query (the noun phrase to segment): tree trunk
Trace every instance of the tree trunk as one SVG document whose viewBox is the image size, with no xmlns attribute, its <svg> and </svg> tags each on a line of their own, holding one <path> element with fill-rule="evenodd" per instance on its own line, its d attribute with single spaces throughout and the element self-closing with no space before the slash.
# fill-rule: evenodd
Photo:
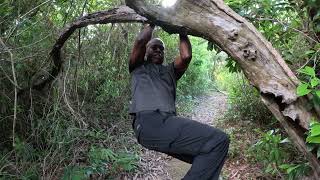
<svg viewBox="0 0 320 180">
<path fill-rule="evenodd" d="M 313 177 L 318 180 L 320 176 L 320 163 L 314 154 L 308 151 L 305 144 L 304 134 L 308 128 L 311 117 L 315 117 L 319 120 L 320 112 L 308 106 L 308 98 L 296 96 L 296 87 L 299 81 L 285 63 L 281 56 L 263 36 L 258 32 L 254 26 L 233 11 L 220 0 L 179 0 L 174 7 L 168 8 L 162 8 L 158 6 L 147 4 L 142 0 L 126 0 L 127 5 L 139 13 L 137 14 L 131 9 L 125 6 L 106 11 L 98 12 L 81 17 L 70 24 L 63 29 L 50 54 L 53 60 L 54 64 L 48 75 L 41 75 L 33 81 L 31 85 L 33 89 L 41 90 L 55 78 L 60 73 L 63 62 L 61 59 L 61 49 L 64 44 L 76 29 L 92 24 L 101 24 L 123 22 L 152 22 L 161 27 L 169 33 L 186 33 L 206 39 L 218 45 L 238 62 L 249 81 L 254 86 L 259 90 L 263 101 L 286 130 L 289 136 L 293 142 L 304 155 L 308 158 L 313 169 Z M 24 88 L 21 93 L 30 88 Z"/>
<path fill-rule="evenodd" d="M 161 8 L 160 6 L 149 4 L 142 0 L 126 0 L 126 4 L 133 9 L 139 14 L 154 22 L 156 25 L 160 26 L 170 33 L 178 33 L 184 31 L 192 35 L 202 37 L 210 41 L 215 43 L 237 61 L 251 84 L 259 90 L 263 101 L 283 126 L 294 143 L 303 154 L 307 156 L 314 171 L 314 178 L 319 179 L 320 175 L 320 164 L 316 156 L 307 150 L 305 143 L 305 133 L 308 128 L 311 117 L 315 117 L 319 119 L 319 113 L 308 105 L 308 100 L 304 97 L 297 97 L 296 88 L 299 82 L 297 78 L 288 67 L 281 56 L 253 25 L 232 10 L 221 0 L 179 0 L 173 7 L 167 8 Z"/>
</svg>

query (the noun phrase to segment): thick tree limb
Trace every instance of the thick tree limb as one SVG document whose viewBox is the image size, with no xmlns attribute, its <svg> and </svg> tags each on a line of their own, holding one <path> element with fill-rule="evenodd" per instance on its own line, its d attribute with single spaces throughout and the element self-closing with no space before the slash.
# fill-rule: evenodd
<svg viewBox="0 0 320 180">
<path fill-rule="evenodd" d="M 296 92 L 296 88 L 299 81 L 286 64 L 281 56 L 253 25 L 237 14 L 220 0 L 201 0 L 197 1 L 189 0 L 180 0 L 171 8 L 164 9 L 159 6 L 146 3 L 144 0 L 126 0 L 126 4 L 133 9 L 139 14 L 153 21 L 156 25 L 160 26 L 170 33 L 177 33 L 185 30 L 189 34 L 202 37 L 218 45 L 238 62 L 249 81 L 254 86 L 260 91 L 264 101 L 267 106 L 287 131 L 289 135 L 300 151 L 304 153 L 309 159 L 314 172 L 314 177 L 319 180 L 320 174 L 320 164 L 316 156 L 306 149 L 304 133 L 308 128 L 311 117 L 315 117 L 319 119 L 319 115 L 316 110 L 308 105 L 308 100 L 304 97 L 297 97 Z"/>
<path fill-rule="evenodd" d="M 101 11 L 90 14 L 79 18 L 70 24 L 65 27 L 61 32 L 59 36 L 50 53 L 54 65 L 48 74 L 43 74 L 39 77 L 35 78 L 31 85 L 32 89 L 40 90 L 44 88 L 48 84 L 53 81 L 56 76 L 60 73 L 63 63 L 61 56 L 61 50 L 64 44 L 68 39 L 72 35 L 76 29 L 88 26 L 88 25 L 99 24 L 116 23 L 139 22 L 149 22 L 146 18 L 139 15 L 133 10 L 126 6 L 120 6 L 120 7 L 105 11 Z M 20 91 L 19 94 L 29 89 L 29 87 Z"/>
</svg>

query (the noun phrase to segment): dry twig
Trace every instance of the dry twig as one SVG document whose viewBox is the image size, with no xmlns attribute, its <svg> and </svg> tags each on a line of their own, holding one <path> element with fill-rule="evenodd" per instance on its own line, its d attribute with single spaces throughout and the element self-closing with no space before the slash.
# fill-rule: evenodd
<svg viewBox="0 0 320 180">
<path fill-rule="evenodd" d="M 10 57 L 11 67 L 13 79 L 14 89 L 14 112 L 13 116 L 12 131 L 12 145 L 14 148 L 15 144 L 15 131 L 17 115 L 17 89 L 18 85 L 16 77 L 15 66 L 14 60 L 13 59 L 13 55 L 9 49 L 4 43 L 2 39 L 0 37 L 0 42 L 3 47 L 4 47 L 5 51 L 9 53 Z"/>
</svg>

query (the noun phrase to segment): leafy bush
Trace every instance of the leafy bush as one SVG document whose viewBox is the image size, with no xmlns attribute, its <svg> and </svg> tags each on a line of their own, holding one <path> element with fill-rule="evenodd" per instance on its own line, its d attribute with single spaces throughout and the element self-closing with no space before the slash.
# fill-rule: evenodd
<svg viewBox="0 0 320 180">
<path fill-rule="evenodd" d="M 307 144 L 309 149 L 307 150 L 311 151 L 315 151 L 317 155 L 317 158 L 320 158 L 320 123 L 316 121 L 313 119 L 312 121 L 311 119 L 310 127 L 307 138 L 306 139 Z"/>
<path fill-rule="evenodd" d="M 287 138 L 283 138 L 278 129 L 274 130 L 271 130 L 265 133 L 258 131 L 262 136 L 257 143 L 256 143 L 249 149 L 249 153 L 254 157 L 256 162 L 263 164 L 264 170 L 265 172 L 274 176 L 278 176 L 282 177 L 285 175 L 291 180 L 296 179 L 307 174 L 311 170 L 307 163 L 300 163 L 298 164 L 290 163 L 290 155 L 296 150 L 290 149 L 292 146 L 287 144 L 290 142 Z"/>
<path fill-rule="evenodd" d="M 298 164 L 283 164 L 278 167 L 283 170 L 287 176 L 288 179 L 290 180 L 294 180 L 298 179 L 298 178 L 308 174 L 309 173 L 311 168 L 310 169 L 309 163 L 302 163 Z"/>
<path fill-rule="evenodd" d="M 137 168 L 137 164 L 138 160 L 137 156 L 126 153 L 114 153 L 111 149 L 99 147 L 92 146 L 88 154 L 90 163 L 89 166 L 69 166 L 64 169 L 63 179 L 67 180 L 68 179 L 76 180 L 87 179 L 90 177 L 94 177 L 98 175 L 101 177 L 111 178 L 122 172 L 129 172 L 133 171 Z"/>
</svg>

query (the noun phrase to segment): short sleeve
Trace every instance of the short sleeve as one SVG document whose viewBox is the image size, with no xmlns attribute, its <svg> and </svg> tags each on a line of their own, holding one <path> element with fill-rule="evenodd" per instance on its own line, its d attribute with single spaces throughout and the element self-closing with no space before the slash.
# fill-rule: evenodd
<svg viewBox="0 0 320 180">
<path fill-rule="evenodd" d="M 170 74 L 175 81 L 175 82 L 179 79 L 176 73 L 176 71 L 174 67 L 174 62 L 173 62 L 169 64 L 168 64 L 167 68 L 168 66 L 168 70 Z"/>
</svg>

